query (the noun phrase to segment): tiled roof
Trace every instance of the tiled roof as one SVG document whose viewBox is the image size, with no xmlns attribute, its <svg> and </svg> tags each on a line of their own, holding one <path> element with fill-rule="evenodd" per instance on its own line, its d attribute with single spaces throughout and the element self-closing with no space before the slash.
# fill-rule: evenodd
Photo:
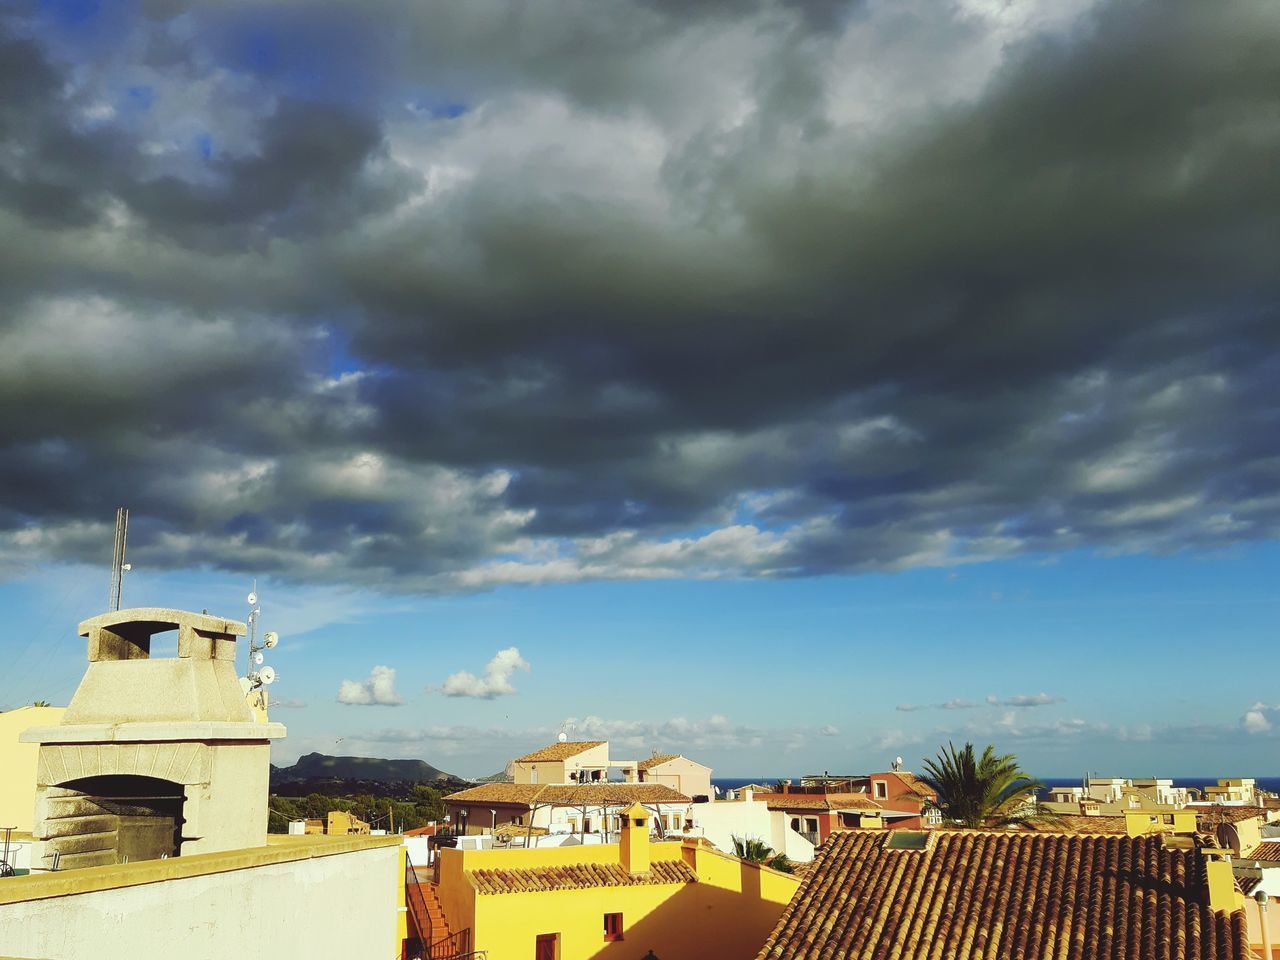
<svg viewBox="0 0 1280 960">
<path fill-rule="evenodd" d="M 881 809 L 880 805 L 869 799 L 865 794 L 855 793 L 841 794 L 771 794 L 764 797 L 768 809 L 785 811 L 798 810 L 816 810 L 820 811 L 839 810 L 858 810 L 877 811 Z"/>
<path fill-rule="evenodd" d="M 592 748 L 604 745 L 608 741 L 567 741 L 553 744 L 516 759 L 514 762 L 528 762 L 561 761 L 569 759 Z"/>
<path fill-rule="evenodd" d="M 1237 878 L 1237 883 L 1240 890 L 1245 896 L 1252 896 L 1253 892 L 1261 882 L 1262 877 L 1246 876 Z"/>
<path fill-rule="evenodd" d="M 636 803 L 666 803 L 687 804 L 691 802 L 689 797 L 664 784 L 608 783 L 575 785 L 490 783 L 471 788 L 446 796 L 444 801 L 456 803 L 488 803 L 531 806 L 535 804 L 553 804 L 565 806 L 600 805 L 610 806 Z"/>
<path fill-rule="evenodd" d="M 1056 832 L 1080 834 L 1126 834 L 1127 829 L 1125 816 L 1067 814 L 1058 814 L 1051 820 L 1027 823 L 1028 828 L 1041 832 Z"/>
<path fill-rule="evenodd" d="M 1263 842 L 1243 855 L 1242 859 L 1263 861 L 1270 863 L 1280 863 L 1280 840 L 1264 840 Z"/>
<path fill-rule="evenodd" d="M 588 863 L 557 866 L 466 871 L 466 875 L 479 895 L 518 893 L 581 889 L 600 887 L 696 883 L 698 875 L 682 860 L 652 861 L 649 872 L 642 874 L 630 874 L 620 863 Z"/>
<path fill-rule="evenodd" d="M 451 794 L 443 798 L 447 802 L 467 802 L 530 805 L 546 785 L 528 784 L 487 783 Z"/>
<path fill-rule="evenodd" d="M 920 780 L 915 774 L 904 771 L 898 771 L 896 775 L 905 783 L 911 792 L 923 799 L 927 799 L 935 797 L 935 791 Z"/>
<path fill-rule="evenodd" d="M 1261 816 L 1265 822 L 1267 812 L 1265 808 L 1259 807 L 1215 804 L 1217 805 L 1195 805 L 1189 808 L 1195 810 L 1198 816 L 1212 822 L 1222 822 L 1233 823 Z"/>
<path fill-rule="evenodd" d="M 1165 850 L 1159 838 L 1095 837 L 1055 834 L 936 831 L 923 851 L 885 849 L 886 831 L 853 831 L 833 834 L 819 850 L 818 858 L 758 956 L 758 960 L 868 960 L 881 957 L 940 960 L 1071 957 L 1075 960 L 1243 960 L 1250 955 L 1242 910 L 1220 915 L 1210 910 L 1201 854 L 1196 850 Z"/>
<path fill-rule="evenodd" d="M 646 770 L 675 759 L 679 759 L 680 755 L 676 754 L 657 754 L 639 762 L 637 766 L 639 770 Z"/>
<path fill-rule="evenodd" d="M 547 785 L 537 798 L 537 803 L 553 803 L 567 806 L 589 804 L 617 805 L 635 803 L 691 803 L 691 799 L 678 791 L 664 784 L 634 783 L 602 783 L 575 785 Z"/>
</svg>

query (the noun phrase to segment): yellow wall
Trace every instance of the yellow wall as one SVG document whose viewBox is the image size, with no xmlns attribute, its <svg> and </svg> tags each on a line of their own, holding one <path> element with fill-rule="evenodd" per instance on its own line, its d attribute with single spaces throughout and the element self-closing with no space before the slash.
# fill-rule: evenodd
<svg viewBox="0 0 1280 960">
<path fill-rule="evenodd" d="M 1178 835 L 1194 835 L 1197 831 L 1197 811 L 1193 808 L 1171 809 L 1142 809 L 1125 811 L 1127 836 L 1134 837 L 1157 833 L 1166 833 Z M 1172 818 L 1172 823 L 1165 823 L 1165 817 Z"/>
<path fill-rule="evenodd" d="M 650 853 L 652 861 L 683 859 L 699 875 L 698 883 L 625 886 L 478 896 L 463 873 L 470 870 L 619 862 L 620 848 L 615 844 L 535 850 L 483 851 L 441 850 L 440 897 L 453 932 L 470 927 L 474 934 L 473 949 L 487 951 L 488 960 L 529 960 L 538 934 L 560 934 L 559 960 L 583 960 L 639 957 L 651 950 L 663 960 L 701 960 L 710 956 L 727 960 L 752 960 L 798 886 L 797 878 L 762 868 L 695 843 L 652 843 Z M 622 912 L 624 931 L 622 941 L 606 942 L 603 937 L 603 915 Z"/>
<path fill-rule="evenodd" d="M 0 827 L 16 827 L 18 831 L 28 832 L 32 830 L 39 744 L 18 742 L 19 735 L 29 727 L 58 724 L 66 708 L 28 706 L 0 713 L 0 772 Z"/>
</svg>

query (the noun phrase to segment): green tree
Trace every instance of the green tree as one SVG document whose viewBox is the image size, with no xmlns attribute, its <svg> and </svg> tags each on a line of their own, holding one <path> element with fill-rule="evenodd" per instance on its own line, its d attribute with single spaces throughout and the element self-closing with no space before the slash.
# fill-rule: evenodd
<svg viewBox="0 0 1280 960">
<path fill-rule="evenodd" d="M 733 836 L 732 841 L 735 855 L 743 860 L 764 865 L 776 870 L 787 873 L 793 873 L 793 866 L 783 853 L 777 853 L 762 840 L 755 838 L 748 838 Z"/>
<path fill-rule="evenodd" d="M 967 827 L 1000 826 L 1050 820 L 1052 816 L 1036 808 L 1035 795 L 1042 785 L 1024 772 L 1013 754 L 997 755 L 994 746 L 988 744 L 980 757 L 976 756 L 973 744 L 968 742 L 959 750 L 950 742 L 935 758 L 923 760 L 925 773 L 918 778 L 937 794 L 937 806 L 945 817 Z"/>
</svg>

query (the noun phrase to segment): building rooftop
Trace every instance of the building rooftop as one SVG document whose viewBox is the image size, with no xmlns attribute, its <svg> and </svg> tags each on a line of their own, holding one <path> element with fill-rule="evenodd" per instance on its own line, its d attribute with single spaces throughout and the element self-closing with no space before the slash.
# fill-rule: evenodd
<svg viewBox="0 0 1280 960">
<path fill-rule="evenodd" d="M 1127 833 L 1126 816 L 1070 814 L 1059 814 L 1051 820 L 1027 823 L 1029 828 L 1038 832 L 1051 832 L 1100 835 L 1123 835 Z"/>
<path fill-rule="evenodd" d="M 631 874 L 619 863 L 581 863 L 551 866 L 504 869 L 485 869 L 466 871 L 466 876 L 478 893 L 484 895 L 582 889 L 606 887 L 696 883 L 698 875 L 682 860 L 654 860 L 646 873 Z"/>
<path fill-rule="evenodd" d="M 907 785 L 911 792 L 924 799 L 930 799 L 935 797 L 935 791 L 926 784 L 921 781 L 913 772 L 901 771 L 896 771 L 896 775 Z"/>
<path fill-rule="evenodd" d="M 1199 817 L 1210 822 L 1217 822 L 1234 823 L 1257 817 L 1266 820 L 1267 810 L 1262 807 L 1215 804 L 1193 804 L 1188 808 L 1195 810 Z"/>
<path fill-rule="evenodd" d="M 1242 960 L 1250 956 L 1243 912 L 1217 913 L 1210 908 L 1204 867 L 1199 850 L 1166 850 L 1158 838 L 1096 837 L 1056 834 L 934 831 L 924 849 L 888 849 L 886 831 L 852 831 L 833 834 L 820 849 L 817 859 L 758 956 L 758 960 L 858 960 L 875 957 L 913 958 L 927 955 L 938 960 L 975 960 L 980 957 L 1070 957 L 1086 960 L 1120 957 L 1130 960 Z"/>
<path fill-rule="evenodd" d="M 672 760 L 679 759 L 681 755 L 677 754 L 656 754 L 646 759 L 640 761 L 637 765 L 638 770 L 647 770 Z"/>
<path fill-rule="evenodd" d="M 818 811 L 841 810 L 856 810 L 877 811 L 883 808 L 862 793 L 833 793 L 831 794 L 770 794 L 760 799 L 766 800 L 767 808 L 771 810 L 814 810 Z"/>
<path fill-rule="evenodd" d="M 605 783 L 595 784 L 508 784 L 496 783 L 484 784 L 445 796 L 445 801 L 519 805 L 550 804 L 566 806 L 599 805 L 628 805 L 635 802 L 646 803 L 690 803 L 692 799 L 664 784 L 620 783 Z"/>
<path fill-rule="evenodd" d="M 547 762 L 567 760 L 590 749 L 605 745 L 608 741 L 568 741 L 553 744 L 516 759 L 514 762 Z"/>
<path fill-rule="evenodd" d="M 1260 861 L 1270 863 L 1280 864 L 1280 840 L 1264 840 L 1263 842 L 1243 855 L 1241 859 Z"/>
</svg>

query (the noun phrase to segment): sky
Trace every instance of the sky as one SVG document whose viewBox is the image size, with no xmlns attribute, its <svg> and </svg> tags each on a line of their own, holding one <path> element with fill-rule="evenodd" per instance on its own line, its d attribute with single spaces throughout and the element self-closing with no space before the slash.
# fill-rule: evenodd
<svg viewBox="0 0 1280 960">
<path fill-rule="evenodd" d="M 264 627 L 280 631 L 273 713 L 291 732 L 272 749 L 278 763 L 313 751 L 422 759 L 461 775 L 484 775 L 558 735 L 609 740 L 620 757 L 684 751 L 727 776 L 873 771 L 901 754 L 911 769 L 949 740 L 996 744 L 1037 775 L 1279 775 L 1280 697 L 1270 668 L 1280 606 L 1280 176 L 1280 5 L 1258 0 L 545 0 L 236 2 L 0 0 L 0 616 L 0 706 L 70 698 L 85 663 L 75 624 L 105 608 L 115 507 L 131 509 L 125 604 L 205 609 L 242 620 L 256 579 Z"/>
</svg>

